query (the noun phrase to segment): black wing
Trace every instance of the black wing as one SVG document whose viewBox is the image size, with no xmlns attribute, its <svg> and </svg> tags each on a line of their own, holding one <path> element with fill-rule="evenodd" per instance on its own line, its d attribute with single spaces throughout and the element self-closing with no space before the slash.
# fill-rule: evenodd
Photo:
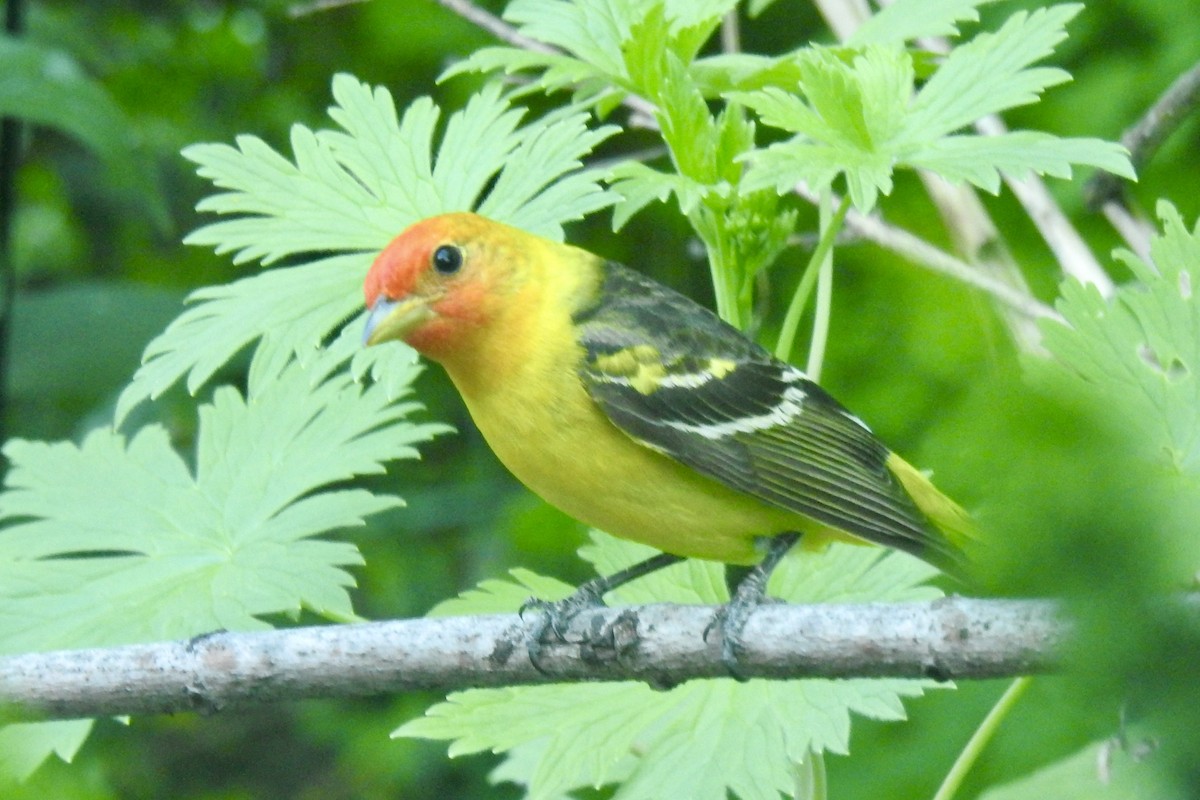
<svg viewBox="0 0 1200 800">
<path fill-rule="evenodd" d="M 735 489 L 869 540 L 921 556 L 945 547 L 944 539 L 935 532 L 887 466 L 888 450 L 863 424 L 798 369 L 778 360 L 706 309 L 683 296 L 623 266 L 609 262 L 599 302 L 575 315 L 586 356 L 579 373 L 589 393 L 615 424 L 635 440 Z"/>
</svg>

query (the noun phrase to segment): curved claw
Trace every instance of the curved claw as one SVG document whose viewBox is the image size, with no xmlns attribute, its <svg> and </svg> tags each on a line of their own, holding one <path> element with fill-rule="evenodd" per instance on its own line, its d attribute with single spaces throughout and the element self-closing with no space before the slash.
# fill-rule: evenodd
<svg viewBox="0 0 1200 800">
<path fill-rule="evenodd" d="M 565 635 L 573 618 L 583 611 L 603 606 L 602 593 L 598 592 L 594 582 L 583 583 L 572 595 L 558 601 L 547 601 L 532 597 L 521 606 L 519 613 L 523 620 L 527 612 L 535 609 L 540 615 L 540 620 L 527 628 L 526 647 L 532 665 L 542 674 L 549 674 L 541 665 L 544 644 L 552 643 L 562 643 L 566 641 Z"/>
<path fill-rule="evenodd" d="M 756 609 L 765 602 L 774 602 L 765 596 L 767 583 L 776 566 L 800 538 L 800 533 L 791 532 L 778 535 L 772 540 L 766 555 L 760 563 L 748 572 L 738 584 L 730 602 L 719 609 L 704 633 L 706 642 L 712 631 L 719 627 L 721 632 L 721 660 L 732 678 L 744 682 L 749 678 L 741 671 L 739 653 L 742 648 L 742 632 Z"/>
<path fill-rule="evenodd" d="M 535 609 L 542 615 L 539 623 L 528 628 L 526 643 L 529 658 L 535 669 L 544 674 L 549 674 L 541 665 L 542 645 L 552 640 L 547 635 L 553 633 L 553 641 L 560 643 L 565 642 L 565 634 L 573 617 L 588 609 L 604 606 L 603 599 L 605 594 L 638 578 L 680 561 L 682 557 L 672 554 L 660 553 L 610 575 L 596 578 L 581 584 L 574 593 L 565 599 L 554 602 L 531 598 L 524 603 L 519 611 L 521 618 L 530 610 Z"/>
</svg>

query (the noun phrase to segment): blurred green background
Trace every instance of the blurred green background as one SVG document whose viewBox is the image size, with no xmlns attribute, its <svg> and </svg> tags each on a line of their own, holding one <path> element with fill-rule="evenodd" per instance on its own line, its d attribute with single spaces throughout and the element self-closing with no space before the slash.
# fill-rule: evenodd
<svg viewBox="0 0 1200 800">
<path fill-rule="evenodd" d="M 201 222 L 193 207 L 210 189 L 178 154 L 185 145 L 253 132 L 286 153 L 289 125 L 325 126 L 331 75 L 342 70 L 389 89 L 401 104 L 426 93 L 453 109 L 476 88 L 470 78 L 434 83 L 447 63 L 492 40 L 431 0 L 372 0 L 296 16 L 302 2 L 129 2 L 28 1 L 25 38 L 59 53 L 53 67 L 93 80 L 111 100 L 114 114 L 80 134 L 43 126 L 24 130 L 11 252 L 17 278 L 6 418 L 8 436 L 71 439 L 106 420 L 146 341 L 176 315 L 188 290 L 238 277 L 249 270 L 179 240 Z M 1117 446 L 1042 382 L 1030 381 L 987 300 L 867 244 L 852 244 L 840 250 L 832 333 L 823 383 L 906 457 L 937 472 L 938 483 L 994 528 L 1029 538 L 1038 560 L 1003 564 L 998 582 L 1011 594 L 1051 586 L 1072 563 L 1080 585 L 1120 585 L 1123 544 L 1092 548 L 1098 531 L 1122 524 L 1126 543 L 1148 519 L 1147 501 L 1123 502 Z M 387 733 L 437 698 L 417 695 L 348 702 L 304 702 L 247 713 L 102 722 L 74 765 L 50 764 L 6 798 L 271 798 L 518 797 L 517 789 L 487 784 L 490 757 L 449 761 L 441 744 L 388 740 Z M 431 418 L 452 423 L 462 432 L 425 448 L 425 461 L 377 480 L 410 504 L 349 533 L 367 556 L 355 598 L 360 614 L 373 618 L 416 616 L 445 597 L 518 564 L 576 582 L 587 577 L 573 550 L 584 540 L 581 527 L 526 493 L 494 460 L 440 372 L 431 368 L 417 386 Z M 1089 4 L 1055 59 L 1076 79 L 1009 117 L 1010 124 L 1065 135 L 1116 138 L 1172 80 L 1200 56 L 1200 16 L 1192 0 L 1128 0 Z M 830 759 L 832 797 L 928 797 L 1006 682 L 982 682 L 913 702 L 907 725 L 858 724 L 851 757 Z M 1128 686 L 1119 672 L 1039 680 L 1003 729 L 968 783 L 968 794 L 1023 773 L 1114 732 Z M 604 214 L 572 227 L 571 241 L 642 269 L 708 303 L 707 269 L 674 209 L 655 205 L 614 236 Z M 1144 211 L 1165 195 L 1191 224 L 1199 212 L 1200 127 L 1193 118 L 1165 145 L 1131 193 Z M 1053 259 L 1011 195 L 984 199 L 1039 297 L 1051 301 L 1060 277 Z M 746 50 L 775 54 L 827 35 L 807 2 L 780 0 L 742 26 Z M 946 247 L 951 240 L 911 175 L 882 206 L 887 217 Z M 1051 188 L 1104 263 L 1118 240 L 1102 218 L 1085 212 L 1079 177 Z M 191 401 L 177 392 L 143 413 L 163 419 L 186 449 L 194 426 Z M 793 248 L 772 272 L 772 281 L 787 291 L 808 254 Z M 634 131 L 611 147 L 635 149 L 653 140 Z M 1021 4 L 998 3 L 984 17 L 1000 20 Z M 766 325 L 776 324 L 787 299 L 777 300 Z"/>
</svg>

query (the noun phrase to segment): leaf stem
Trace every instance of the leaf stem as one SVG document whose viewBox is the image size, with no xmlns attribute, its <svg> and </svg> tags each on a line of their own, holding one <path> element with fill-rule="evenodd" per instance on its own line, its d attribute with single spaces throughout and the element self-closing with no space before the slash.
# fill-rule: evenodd
<svg viewBox="0 0 1200 800">
<path fill-rule="evenodd" d="M 828 337 L 831 313 L 833 270 L 832 246 L 819 264 L 813 325 L 806 371 L 812 380 L 819 381 Z M 828 190 L 822 193 L 819 209 L 819 229 L 826 233 L 830 230 L 832 211 L 832 195 Z M 840 225 L 833 232 L 834 239 L 840 229 Z"/>
<path fill-rule="evenodd" d="M 820 267 L 830 253 L 850 207 L 849 195 L 845 195 L 826 226 L 822 220 L 821 237 L 811 257 L 789 306 L 775 350 L 775 356 L 784 361 L 789 361 L 801 318 L 820 272 Z M 821 346 L 823 352 L 824 341 Z"/>
<path fill-rule="evenodd" d="M 827 800 L 828 794 L 828 787 L 824 752 L 810 750 L 807 759 L 801 764 L 794 765 L 793 773 L 794 779 L 793 800 Z"/>
<path fill-rule="evenodd" d="M 1033 681 L 1033 676 L 1022 676 L 1014 680 L 985 717 L 958 757 L 935 794 L 932 800 L 951 800 L 960 787 L 963 780 L 975 763 L 983 750 L 997 732 L 1001 723 Z"/>
</svg>

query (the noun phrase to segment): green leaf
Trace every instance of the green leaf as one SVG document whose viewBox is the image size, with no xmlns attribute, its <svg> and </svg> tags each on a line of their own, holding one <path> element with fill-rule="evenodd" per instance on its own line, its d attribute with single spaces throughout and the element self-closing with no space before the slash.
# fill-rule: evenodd
<svg viewBox="0 0 1200 800">
<path fill-rule="evenodd" d="M 563 54 L 524 50 L 510 47 L 487 47 L 476 51 L 466 58 L 453 64 L 439 76 L 439 82 L 467 73 L 497 73 L 505 75 L 534 71 L 540 73 L 525 86 L 514 89 L 514 97 L 538 91 L 547 94 L 568 88 L 580 89 L 579 102 L 600 102 L 615 92 L 606 73 L 591 64 Z"/>
<path fill-rule="evenodd" d="M 542 576 L 523 568 L 515 568 L 509 571 L 514 581 L 491 579 L 483 580 L 476 588 L 467 590 L 456 597 L 438 603 L 428 613 L 429 617 L 468 615 L 518 611 L 530 597 L 553 601 L 565 598 L 571 594 L 574 587 L 550 577 Z"/>
<path fill-rule="evenodd" d="M 17 652 L 176 638 L 216 629 L 244 630 L 264 627 L 261 615 L 298 611 L 303 606 L 340 619 L 353 616 L 345 588 L 353 582 L 342 567 L 361 562 L 353 545 L 312 538 L 361 523 L 362 517 L 399 504 L 400 500 L 363 491 L 325 488 L 357 475 L 382 472 L 383 461 L 418 456 L 413 446 L 446 428 L 402 422 L 418 405 L 390 402 L 383 385 L 358 386 L 340 367 L 358 348 L 357 337 L 345 336 L 306 366 L 295 360 L 244 398 L 231 387 L 219 387 L 210 405 L 201 406 L 194 472 L 171 448 L 166 430 L 152 425 L 127 438 L 105 427 L 90 433 L 81 444 L 11 441 L 4 449 L 12 464 L 0 507 L 0 613 L 0 651 Z M 404 376 L 409 383 L 420 370 L 414 363 Z"/>
<path fill-rule="evenodd" d="M 1140 442 L 1147 454 L 1180 474 L 1200 477 L 1200 315 L 1200 226 L 1189 231 L 1175 208 L 1164 202 L 1158 208 L 1164 232 L 1151 241 L 1150 264 L 1125 251 L 1117 255 L 1136 275 L 1139 283 L 1119 288 L 1114 298 L 1106 301 L 1094 288 L 1069 279 L 1061 286 L 1062 297 L 1056 306 L 1068 324 L 1042 322 L 1046 346 L 1130 431 L 1132 441 Z"/>
<path fill-rule="evenodd" d="M 513 213 L 536 199 L 545 186 L 580 168 L 578 159 L 614 130 L 586 131 L 583 114 L 557 115 L 518 129 L 522 112 L 511 107 L 497 84 L 487 86 L 449 119 L 435 163 L 431 147 L 440 112 L 427 97 L 416 100 L 399 120 L 391 97 L 383 88 L 371 88 L 344 74 L 334 77 L 331 116 L 345 131 L 314 131 L 295 125 L 291 136 L 294 162 L 277 153 L 255 136 L 238 136 L 238 148 L 218 144 L 194 145 L 183 153 L 199 165 L 198 173 L 228 191 L 202 200 L 199 210 L 238 215 L 239 219 L 208 224 L 187 237 L 186 243 L 215 246 L 218 253 L 235 252 L 235 263 L 258 259 L 267 265 L 287 256 L 324 251 L 377 251 L 411 222 L 442 212 L 473 209 L 483 199 L 511 213 L 499 220 L 520 225 Z M 589 208 L 586 197 L 603 207 L 602 192 L 591 179 L 568 181 L 573 208 Z M 541 225 L 531 231 L 561 240 L 561 223 L 577 218 L 575 209 L 556 217 L 533 216 Z M 521 155 L 519 181 L 512 177 L 508 159 Z"/>
<path fill-rule="evenodd" d="M 582 0 L 568 4 L 557 0 L 512 0 L 505 9 L 504 18 L 518 26 L 521 34 L 570 53 L 580 60 L 610 76 L 623 75 L 622 45 L 630 39 L 630 27 L 636 16 L 638 0 Z"/>
<path fill-rule="evenodd" d="M 58 129 L 70 135 L 102 157 L 127 164 L 130 160 L 132 129 L 120 108 L 100 84 L 88 78 L 69 54 L 0 34 L 0 116 L 12 116 Z"/>
<path fill-rule="evenodd" d="M 451 740 L 451 756 L 487 750 L 516 754 L 497 775 L 526 785 L 530 798 L 553 798 L 573 789 L 622 782 L 616 797 L 629 800 L 671 797 L 724 800 L 730 790 L 743 800 L 775 800 L 792 787 L 792 766 L 818 751 L 847 752 L 851 713 L 884 720 L 903 719 L 902 700 L 939 684 L 928 681 L 872 680 L 737 681 L 723 679 L 694 681 L 662 693 L 639 683 L 560 685 L 460 692 L 398 729 L 393 735 Z M 786 559 L 771 580 L 771 593 L 795 602 L 840 602 L 924 599 L 938 596 L 938 590 L 919 584 L 937 571 L 908 556 L 846 545 L 834 545 L 824 554 L 800 553 Z M 716 603 L 727 599 L 722 566 L 709 562 L 689 561 L 658 571 L 614 592 L 613 605 L 650 602 Z M 654 554 L 652 549 L 593 532 L 592 542 L 580 552 L 604 574 Z M 491 582 L 485 592 L 471 593 L 468 608 L 475 612 L 513 611 L 536 582 L 523 575 L 521 587 L 504 591 Z"/>
<path fill-rule="evenodd" d="M 921 147 L 903 158 L 912 167 L 932 170 L 951 182 L 965 180 L 992 193 L 999 192 L 1001 174 L 1020 180 L 1032 172 L 1067 179 L 1072 178 L 1072 165 L 1081 164 L 1092 166 L 1134 179 L 1126 150 L 1119 144 L 1091 138 L 1060 138 L 1042 132 L 1018 131 L 991 136 L 948 136 Z"/>
<path fill-rule="evenodd" d="M 118 400 L 115 416 L 118 425 L 141 400 L 156 398 L 186 373 L 188 391 L 194 393 L 242 348 L 261 338 L 265 346 L 284 343 L 283 358 L 294 352 L 311 352 L 335 326 L 362 305 L 361 284 L 372 257 L 364 253 L 327 258 L 297 267 L 278 268 L 231 283 L 197 290 L 187 300 L 193 304 L 146 347 L 142 364 Z"/>
<path fill-rule="evenodd" d="M 729 187 L 707 187 L 692 179 L 676 173 L 659 172 L 638 162 L 626 161 L 617 165 L 608 173 L 609 188 L 620 198 L 613 208 L 613 230 L 620 230 L 630 218 L 653 201 L 663 202 L 674 194 L 682 214 L 690 214 L 709 192 L 727 191 Z"/>
<path fill-rule="evenodd" d="M 980 800 L 1083 800 L 1102 798 L 1106 800 L 1182 800 L 1190 795 L 1172 782 L 1156 762 L 1153 744 L 1125 734 L 1126 739 L 1145 751 L 1136 756 L 1114 739 L 1091 744 L 1072 755 L 1044 767 L 1029 775 L 987 790 L 980 795 Z"/>
<path fill-rule="evenodd" d="M 119 424 L 137 403 L 156 397 L 186 374 L 193 393 L 238 351 L 257 340 L 265 350 L 254 362 L 280 365 L 294 354 L 308 354 L 361 305 L 361 283 L 375 253 L 410 223 L 442 212 L 472 209 L 546 237 L 562 240 L 564 224 L 612 203 L 616 198 L 600 188 L 597 175 L 581 168 L 581 160 L 615 128 L 588 129 L 584 113 L 567 109 L 521 126 L 522 111 L 513 107 L 496 83 L 485 87 L 447 121 L 435 159 L 433 146 L 440 110 L 427 98 L 417 99 L 399 120 L 390 94 L 343 74 L 333 78 L 334 105 L 329 112 L 341 131 L 314 131 L 298 125 L 292 130 L 293 162 L 252 136 L 239 136 L 237 148 L 221 144 L 194 145 L 183 153 L 199 165 L 198 172 L 224 191 L 202 200 L 200 209 L 237 217 L 202 226 L 184 241 L 235 253 L 234 262 L 261 260 L 265 265 L 286 258 L 333 252 L 327 257 L 193 293 L 194 304 L 146 348 L 141 367 L 119 399 L 116 416 Z"/>
<path fill-rule="evenodd" d="M 750 154 L 751 168 L 744 182 L 748 188 L 775 187 L 779 192 L 790 191 L 799 178 L 807 181 L 813 189 L 823 189 L 840 173 L 844 175 L 854 204 L 862 211 L 872 208 L 879 193 L 890 194 L 895 157 L 893 141 L 903 124 L 914 79 L 911 58 L 902 50 L 871 46 L 847 63 L 835 51 L 817 47 L 799 57 L 803 100 L 772 86 L 756 92 L 733 92 L 728 97 L 756 111 L 764 123 L 800 134 L 793 139 Z"/>
<path fill-rule="evenodd" d="M 51 753 L 64 762 L 70 763 L 90 733 L 94 723 L 91 719 L 28 723 L 17 723 L 0 727 L 0 784 L 13 781 L 22 782 L 28 779 Z"/>
<path fill-rule="evenodd" d="M 645 35 L 636 31 L 649 17 L 657 16 L 666 26 L 654 44 L 659 47 L 669 47 L 681 60 L 690 61 L 718 24 L 722 16 L 736 6 L 736 0 L 579 0 L 566 4 L 558 0 L 514 0 L 505 8 L 504 17 L 518 26 L 521 34 L 569 53 L 598 73 L 620 84 L 632 75 L 626 69 L 628 49 L 644 43 Z"/>
<path fill-rule="evenodd" d="M 894 45 L 921 38 L 940 37 L 956 37 L 959 33 L 957 23 L 964 21 L 979 21 L 978 8 L 996 0 L 940 0 L 934 3 L 927 0 L 896 0 L 882 8 L 859 27 L 844 43 L 850 47 L 861 47 L 869 44 Z"/>
<path fill-rule="evenodd" d="M 694 80 L 706 97 L 715 97 L 737 90 L 747 91 L 772 86 L 796 86 L 801 78 L 795 54 L 773 57 L 749 53 L 722 53 L 698 59 L 691 64 L 690 69 Z"/>
<path fill-rule="evenodd" d="M 657 103 L 663 56 L 668 53 L 684 64 L 690 64 L 725 15 L 736 7 L 736 0 L 577 0 L 568 4 L 558 0 L 513 0 L 504 11 L 504 18 L 516 25 L 521 35 L 555 49 L 548 53 L 505 47 L 486 48 L 451 66 L 440 79 L 468 72 L 499 73 L 536 72 L 522 92 L 536 89 L 547 93 L 569 87 L 574 88 L 576 103 L 595 107 L 602 116 L 626 94 L 634 91 Z"/>
<path fill-rule="evenodd" d="M 1073 164 L 1093 165 L 1132 178 L 1133 169 L 1122 147 L 1093 139 L 1060 139 L 1044 133 L 1020 131 L 991 137 L 952 133 L 985 116 L 1037 100 L 1043 90 L 1070 78 L 1063 70 L 1029 66 L 1052 53 L 1066 35 L 1064 26 L 1081 8 L 1071 5 L 1014 14 L 997 33 L 982 33 L 970 42 L 955 48 L 913 99 L 916 77 L 912 56 L 899 48 L 869 43 L 857 51 L 816 48 L 795 55 L 800 75 L 798 95 L 777 86 L 727 93 L 727 98 L 753 109 L 764 123 L 796 134 L 794 138 L 745 155 L 751 165 L 743 185 L 753 189 L 772 187 L 779 193 L 789 192 L 799 180 L 820 192 L 841 175 L 854 204 L 861 212 L 873 208 L 879 194 L 890 194 L 896 167 L 929 169 L 952 181 L 967 181 L 988 191 L 997 192 L 1001 175 L 1021 177 L 1031 172 L 1069 178 Z M 977 3 L 939 5 L 940 12 L 913 22 L 920 25 L 952 25 L 955 19 L 970 18 Z M 873 33 L 862 41 L 875 41 Z"/>
<path fill-rule="evenodd" d="M 447 429 L 441 425 L 407 423 L 416 403 L 392 403 L 392 395 L 405 393 L 420 369 L 409 355 L 392 347 L 362 351 L 357 334 L 349 331 L 324 350 L 291 361 L 251 384 L 247 399 L 231 387 L 217 388 L 211 404 L 200 407 L 194 470 L 172 448 L 165 428 L 150 425 L 128 438 L 107 427 L 92 431 L 80 445 L 12 440 L 3 449 L 11 464 L 0 506 L 0 654 L 101 646 L 186 637 L 217 629 L 243 630 L 267 627 L 262 616 L 309 609 L 334 619 L 354 619 L 347 588 L 354 582 L 344 568 L 362 562 L 354 545 L 315 537 L 360 524 L 365 516 L 399 505 L 400 498 L 333 487 L 357 475 L 383 472 L 383 461 L 418 456 L 413 446 Z M 68 743 L 87 731 L 53 726 L 18 735 L 25 744 L 0 765 L 11 777 L 27 773 L 54 751 L 69 754 Z M 386 361 L 392 382 L 358 385 L 343 366 L 351 357 L 362 361 L 358 374 Z M 18 734 L 0 729 L 0 741 Z"/>
<path fill-rule="evenodd" d="M 906 138 L 928 141 L 960 129 L 987 115 L 1035 102 L 1045 89 L 1070 80 L 1070 75 L 1061 69 L 1045 67 L 1032 69 L 1029 65 L 1052 54 L 1056 45 L 1066 38 L 1065 25 L 1082 9 L 1081 5 L 1071 4 L 1036 10 L 1031 13 L 1017 12 L 995 33 L 982 33 L 969 42 L 954 48 L 943 63 L 916 96 L 906 123 Z"/>
</svg>

